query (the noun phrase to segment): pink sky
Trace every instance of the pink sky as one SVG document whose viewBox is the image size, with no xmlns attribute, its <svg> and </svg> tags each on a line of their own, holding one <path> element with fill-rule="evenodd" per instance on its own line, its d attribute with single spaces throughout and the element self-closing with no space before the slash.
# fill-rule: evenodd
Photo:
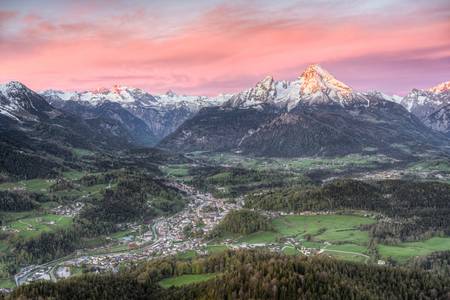
<svg viewBox="0 0 450 300">
<path fill-rule="evenodd" d="M 223 3 L 205 4 L 198 2 L 196 6 L 179 7 L 171 1 L 152 6 L 137 2 L 128 6 L 118 1 L 107 10 L 103 1 L 81 2 L 71 6 L 57 6 L 51 1 L 43 1 L 42 6 L 18 7 L 17 1 L 0 3 L 0 83 L 17 79 L 35 90 L 52 89 L 83 90 L 120 84 L 144 88 L 152 93 L 164 92 L 171 89 L 178 93 L 211 95 L 226 92 L 235 92 L 252 86 L 266 75 L 272 75 L 277 79 L 294 80 L 308 64 L 318 63 L 355 89 L 366 90 L 378 89 L 390 93 L 404 94 L 414 87 L 425 88 L 450 79 L 450 8 L 446 1 L 418 1 L 414 6 L 405 1 L 388 1 L 382 5 L 363 0 L 357 7 L 348 0 L 338 4 L 332 1 L 287 1 L 281 5 L 260 4 L 256 0 L 228 5 Z"/>
</svg>

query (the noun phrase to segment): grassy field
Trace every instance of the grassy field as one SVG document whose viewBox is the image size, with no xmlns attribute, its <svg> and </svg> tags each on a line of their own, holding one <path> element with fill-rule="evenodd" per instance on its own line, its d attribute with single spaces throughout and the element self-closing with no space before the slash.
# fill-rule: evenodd
<svg viewBox="0 0 450 300">
<path fill-rule="evenodd" d="M 446 251 L 450 250 L 450 237 L 435 237 L 424 241 L 403 243 L 394 246 L 386 245 L 379 245 L 378 250 L 381 256 L 384 258 L 392 257 L 395 260 L 401 263 L 405 262 L 411 258 L 417 256 L 424 256 L 436 251 Z"/>
<path fill-rule="evenodd" d="M 436 159 L 434 160 L 427 160 L 412 164 L 409 168 L 412 171 L 438 171 L 448 173 L 450 173 L 450 162 L 446 160 L 442 159 Z"/>
<path fill-rule="evenodd" d="M 364 224 L 370 224 L 376 222 L 372 218 L 350 215 L 324 215 L 302 216 L 291 215 L 277 218 L 273 222 L 274 230 L 284 236 L 291 236 L 301 239 L 306 233 L 316 237 L 313 238 L 318 241 L 324 240 L 329 241 L 347 241 L 355 243 L 366 243 L 368 239 L 367 232 L 359 231 L 358 226 Z"/>
<path fill-rule="evenodd" d="M 281 158 L 261 158 L 248 156 L 244 156 L 228 153 L 207 154 L 207 155 L 200 153 L 191 153 L 192 157 L 198 158 L 209 161 L 213 163 L 218 164 L 234 166 L 238 165 L 245 168 L 264 170 L 287 170 L 301 172 L 318 169 L 325 170 L 342 171 L 349 168 L 374 168 L 381 163 L 389 163 L 394 161 L 390 158 L 382 155 L 364 155 L 354 154 L 341 157 L 331 158 L 318 158 L 314 157 L 296 158 L 285 159 Z"/>
<path fill-rule="evenodd" d="M 193 250 L 188 250 L 177 254 L 177 258 L 182 259 L 191 259 L 197 257 L 197 252 Z"/>
<path fill-rule="evenodd" d="M 82 186 L 76 189 L 72 189 L 55 192 L 52 194 L 59 196 L 66 196 L 79 197 L 91 195 L 100 195 L 100 192 L 105 189 L 110 185 L 107 184 L 96 184 L 98 185 L 86 186 Z M 117 184 L 112 184 L 111 187 L 112 188 Z"/>
<path fill-rule="evenodd" d="M 290 215 L 276 218 L 272 220 L 273 231 L 258 232 L 242 236 L 226 236 L 224 239 L 230 238 L 237 243 L 258 244 L 279 244 L 282 248 L 283 253 L 291 255 L 295 255 L 299 253 L 297 249 L 292 246 L 290 242 L 285 243 L 283 239 L 288 238 L 293 238 L 297 240 L 301 246 L 308 248 L 322 249 L 329 255 L 342 259 L 354 261 L 367 261 L 367 254 L 368 232 L 359 229 L 360 225 L 374 223 L 375 219 L 354 215 L 314 215 L 308 216 Z M 305 235 L 310 235 L 310 240 L 305 240 Z"/>
<path fill-rule="evenodd" d="M 34 179 L 30 180 L 26 180 L 15 182 L 11 182 L 0 184 L 0 190 L 22 189 L 31 192 L 46 192 L 49 187 L 53 184 L 54 184 L 54 180 L 46 179 Z"/>
<path fill-rule="evenodd" d="M 229 248 L 225 245 L 208 245 L 207 244 L 206 249 L 209 254 L 219 253 L 224 251 L 228 249 Z"/>
<path fill-rule="evenodd" d="M 0 184 L 0 190 L 9 190 L 18 189 L 25 190 L 31 192 L 47 193 L 50 186 L 54 184 L 57 181 L 54 179 L 41 179 L 37 179 L 25 180 L 14 182 L 8 182 Z M 78 189 L 71 190 L 58 192 L 54 194 L 60 193 L 73 194 L 80 194 L 99 191 L 97 190 L 102 189 L 109 185 L 105 184 L 98 184 L 100 185 L 88 186 L 82 186 Z M 98 173 L 89 173 L 82 171 L 69 171 L 63 173 L 62 176 L 65 180 L 75 181 L 88 174 L 100 174 Z"/>
<path fill-rule="evenodd" d="M 183 177 L 188 176 L 190 165 L 186 164 L 174 164 L 172 165 L 162 166 L 161 169 L 167 176 L 179 177 Z"/>
<path fill-rule="evenodd" d="M 322 234 L 315 236 L 315 240 L 319 240 L 328 241 L 332 243 L 335 242 L 349 242 L 359 244 L 367 244 L 369 237 L 367 231 L 361 231 L 357 229 L 340 229 L 328 228 L 326 232 Z"/>
<path fill-rule="evenodd" d="M 329 251 L 325 251 L 326 254 L 338 259 L 343 260 L 351 261 L 356 262 L 362 262 L 360 263 L 367 261 L 368 258 L 361 255 L 353 254 L 349 253 L 337 252 Z"/>
<path fill-rule="evenodd" d="M 353 215 L 316 215 L 308 216 L 290 215 L 276 218 L 272 220 L 273 230 L 253 233 L 242 236 L 237 235 L 231 236 L 225 235 L 223 239 L 232 239 L 239 243 L 258 244 L 263 244 L 278 243 L 280 239 L 289 237 L 294 238 L 302 242 L 305 247 L 321 249 L 325 246 L 324 242 L 335 243 L 350 245 L 355 245 L 355 249 L 366 249 L 366 245 L 369 239 L 367 231 L 360 230 L 359 226 L 363 224 L 370 224 L 376 222 L 372 218 Z M 304 235 L 310 235 L 311 239 L 307 242 Z"/>
<path fill-rule="evenodd" d="M 122 230 L 124 231 L 119 231 L 109 235 L 110 238 L 112 239 L 116 239 L 118 240 L 128 236 L 132 236 L 136 235 L 136 232 L 132 230 Z"/>
<path fill-rule="evenodd" d="M 307 241 L 302 241 L 302 245 L 307 248 L 311 248 L 320 249 L 325 247 L 325 244 L 321 242 Z"/>
<path fill-rule="evenodd" d="M 79 276 L 83 274 L 83 269 L 80 267 L 71 266 L 70 268 L 71 276 Z"/>
<path fill-rule="evenodd" d="M 282 252 L 287 255 L 297 255 L 301 253 L 294 247 L 290 246 L 287 246 L 282 249 Z"/>
<path fill-rule="evenodd" d="M 79 157 L 88 156 L 90 156 L 94 154 L 95 153 L 91 151 L 86 149 L 76 148 L 72 148 L 72 150 L 73 154 Z"/>
<path fill-rule="evenodd" d="M 276 242 L 277 237 L 282 236 L 276 232 L 272 232 L 268 231 L 269 232 L 258 232 L 247 235 L 239 239 L 239 242 L 243 242 L 251 244 L 266 243 L 272 243 Z"/>
<path fill-rule="evenodd" d="M 206 281 L 211 279 L 214 278 L 220 274 L 216 273 L 208 273 L 206 274 L 195 274 L 183 275 L 164 279 L 158 283 L 164 288 L 174 287 L 178 287 L 190 284 Z"/>
<path fill-rule="evenodd" d="M 44 232 L 49 232 L 59 228 L 64 228 L 70 226 L 72 223 L 72 218 L 68 217 L 55 215 L 51 214 L 45 215 L 25 218 L 15 221 L 8 225 L 14 230 L 18 230 L 17 234 L 22 237 L 31 237 L 36 236 Z"/>
<path fill-rule="evenodd" d="M 14 282 L 11 278 L 7 278 L 1 279 L 0 277 L 0 288 L 14 288 L 16 286 Z"/>
<path fill-rule="evenodd" d="M 339 244 L 337 245 L 328 245 L 326 248 L 326 250 L 335 250 L 349 252 L 364 253 L 368 250 L 367 249 L 366 247 L 354 244 Z"/>
<path fill-rule="evenodd" d="M 0 240 L 0 253 L 4 253 L 8 250 L 9 246 L 9 244 L 5 241 L 4 240 Z"/>
</svg>

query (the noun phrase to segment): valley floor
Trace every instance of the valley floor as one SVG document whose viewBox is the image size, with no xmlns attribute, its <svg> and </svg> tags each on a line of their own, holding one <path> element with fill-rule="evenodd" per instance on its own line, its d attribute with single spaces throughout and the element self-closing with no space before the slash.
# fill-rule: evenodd
<svg viewBox="0 0 450 300">
<path fill-rule="evenodd" d="M 98 246 L 82 249 L 61 258 L 38 265 L 31 265 L 21 269 L 12 279 L 0 278 L 0 288 L 8 289 L 38 280 L 57 280 L 90 272 L 118 271 L 123 264 L 172 255 L 182 259 L 189 259 L 201 255 L 222 252 L 228 249 L 264 248 L 290 255 L 319 255 L 363 263 L 384 264 L 389 260 L 404 264 L 416 256 L 422 256 L 438 251 L 450 251 L 450 237 L 433 237 L 422 241 L 401 243 L 394 245 L 376 245 L 376 254 L 369 247 L 369 234 L 364 225 L 375 223 L 380 215 L 372 212 L 357 211 L 290 214 L 270 211 L 257 211 L 270 218 L 272 229 L 248 234 L 235 234 L 209 240 L 203 239 L 230 211 L 241 209 L 244 205 L 243 197 L 231 194 L 238 188 L 259 188 L 272 181 L 272 177 L 259 176 L 262 180 L 243 184 L 244 177 L 240 174 L 237 183 L 232 181 L 234 175 L 227 168 L 240 167 L 257 172 L 273 171 L 288 172 L 287 180 L 300 181 L 306 172 L 324 170 L 334 175 L 328 179 L 346 175 L 350 173 L 359 178 L 400 178 L 406 174 L 414 174 L 419 177 L 447 182 L 450 178 L 449 164 L 440 162 L 414 162 L 400 167 L 399 162 L 382 156 L 367 157 L 357 156 L 329 159 L 314 158 L 289 160 L 252 158 L 231 154 L 220 154 L 206 158 L 199 154 L 192 154 L 194 161 L 203 160 L 226 169 L 200 177 L 202 181 L 212 184 L 199 189 L 190 169 L 197 164 L 168 164 L 160 168 L 173 187 L 184 192 L 185 208 L 174 215 L 155 218 L 150 223 L 142 222 L 124 223 L 121 230 L 103 238 L 106 242 Z M 60 192 L 79 200 L 69 204 L 56 206 L 51 203 L 45 204 L 50 209 L 40 212 L 12 212 L 7 214 L 11 221 L 2 230 L 13 231 L 22 237 L 32 237 L 42 233 L 69 226 L 83 207 L 83 199 L 88 196 L 95 198 L 102 190 L 111 188 L 111 184 L 96 184 L 91 186 Z M 50 180 L 37 179 L 0 185 L 0 190 L 22 189 L 34 192 L 45 192 L 54 182 Z M 161 282 L 162 286 L 177 285 L 203 278 L 180 278 L 172 282 Z M 68 179 L 78 179 L 85 175 L 81 172 L 70 172 L 63 175 Z M 205 235 L 186 237 L 186 229 L 189 225 L 193 234 L 200 228 Z M 0 240 L 0 251 L 7 250 L 8 245 Z M 249 172 L 250 179 L 254 174 Z"/>
<path fill-rule="evenodd" d="M 351 214 L 338 214 L 333 212 L 315 213 L 303 213 L 299 215 L 261 211 L 272 219 L 273 230 L 253 233 L 246 235 L 232 235 L 206 242 L 200 237 L 185 238 L 183 231 L 187 224 L 191 224 L 194 230 L 199 223 L 205 233 L 210 232 L 226 215 L 229 211 L 240 209 L 243 205 L 242 201 L 232 202 L 217 198 L 208 193 L 200 193 L 190 186 L 180 183 L 172 183 L 178 188 L 186 192 L 189 203 L 184 210 L 170 217 L 161 217 L 143 227 L 128 223 L 128 229 L 112 235 L 111 239 L 116 239 L 121 242 L 94 249 L 80 250 L 73 254 L 41 265 L 35 265 L 24 268 L 14 278 L 17 286 L 37 280 L 56 280 L 77 275 L 88 265 L 91 271 L 119 271 L 120 264 L 172 255 L 183 259 L 195 257 L 199 255 L 221 252 L 227 249 L 241 249 L 264 248 L 290 255 L 324 255 L 355 262 L 383 264 L 388 257 L 403 262 L 412 257 L 442 250 L 450 250 L 450 238 L 433 238 L 422 242 L 404 243 L 395 246 L 379 245 L 378 249 L 382 259 L 374 260 L 368 249 L 368 232 L 360 229 L 361 225 L 374 223 L 376 215 L 364 212 L 355 212 Z M 179 284 L 171 281 L 162 283 L 163 286 Z M 2 287 L 11 287 L 11 283 L 4 282 Z M 180 282 L 191 282 L 187 279 Z"/>
</svg>

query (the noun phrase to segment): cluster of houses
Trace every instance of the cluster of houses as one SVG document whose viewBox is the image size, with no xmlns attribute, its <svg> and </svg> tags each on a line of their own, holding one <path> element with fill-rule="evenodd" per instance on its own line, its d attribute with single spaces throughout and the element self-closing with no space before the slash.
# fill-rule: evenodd
<svg viewBox="0 0 450 300">
<path fill-rule="evenodd" d="M 53 274 L 54 279 L 70 277 L 72 268 L 87 268 L 91 271 L 98 272 L 110 271 L 114 272 L 118 271 L 120 265 L 125 262 L 144 260 L 162 256 L 173 255 L 190 250 L 200 253 L 206 253 L 207 246 L 201 235 L 195 235 L 187 236 L 185 228 L 190 227 L 193 233 L 200 231 L 207 235 L 230 211 L 242 208 L 242 198 L 232 202 L 214 197 L 210 194 L 193 193 L 189 187 L 181 185 L 176 188 L 186 189 L 186 193 L 191 195 L 189 203 L 183 211 L 169 217 L 160 217 L 151 224 L 144 225 L 135 223 L 123 224 L 122 229 L 127 229 L 135 233 L 118 239 L 119 243 L 128 245 L 127 249 L 119 252 L 93 255 L 84 255 L 80 252 L 76 255 L 83 255 L 69 260 L 57 266 L 50 267 L 32 266 L 28 269 L 26 268 L 16 275 L 16 281 L 17 285 L 37 280 L 49 280 Z M 274 251 L 283 251 L 283 245 L 279 243 L 265 244 L 234 243 L 231 239 L 224 243 L 230 248 L 251 248 L 264 247 Z M 55 213 L 66 215 L 76 214 L 82 207 L 82 203 L 76 203 L 71 207 L 57 207 Z M 282 244 L 289 244 L 304 255 L 311 255 L 316 250 L 303 247 L 297 240 L 291 239 Z"/>
<path fill-rule="evenodd" d="M 15 276 L 15 281 L 17 286 L 21 285 L 35 281 L 42 280 L 49 280 L 51 279 L 50 274 L 51 267 L 49 266 L 38 266 L 32 265 L 24 268 L 18 273 Z"/>
<path fill-rule="evenodd" d="M 67 205 L 61 205 L 56 207 L 51 210 L 53 214 L 60 215 L 70 217 L 74 217 L 79 214 L 83 207 L 84 207 L 84 203 L 82 202 L 77 202 Z"/>
</svg>

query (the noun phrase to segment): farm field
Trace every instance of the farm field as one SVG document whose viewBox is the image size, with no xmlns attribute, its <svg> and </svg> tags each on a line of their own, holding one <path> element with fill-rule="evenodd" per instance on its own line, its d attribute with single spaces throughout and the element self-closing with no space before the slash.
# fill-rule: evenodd
<svg viewBox="0 0 450 300">
<path fill-rule="evenodd" d="M 258 232 L 247 235 L 239 239 L 239 242 L 243 242 L 251 244 L 266 243 L 272 243 L 276 242 L 277 237 L 281 236 L 279 233 L 270 231 L 265 231 L 267 232 Z"/>
<path fill-rule="evenodd" d="M 188 176 L 190 165 L 188 164 L 171 164 L 173 165 L 162 166 L 161 169 L 167 176 L 174 177 L 184 177 Z"/>
<path fill-rule="evenodd" d="M 301 239 L 307 234 L 312 235 L 316 241 L 320 241 L 324 240 L 331 241 L 341 241 L 343 240 L 356 243 L 363 243 L 367 242 L 368 237 L 365 232 L 358 229 L 359 225 L 375 223 L 375 220 L 367 217 L 348 215 L 321 215 L 305 216 L 291 215 L 277 218 L 273 220 L 274 230 L 284 236 L 289 236 Z"/>
<path fill-rule="evenodd" d="M 350 252 L 365 253 L 367 249 L 366 247 L 354 244 L 339 244 L 335 245 L 331 244 L 333 245 L 329 245 L 326 247 L 326 251 L 331 250 L 341 251 Z"/>
<path fill-rule="evenodd" d="M 224 251 L 228 249 L 229 248 L 225 245 L 208 245 L 207 244 L 206 249 L 209 254 L 219 253 Z"/>
<path fill-rule="evenodd" d="M 364 262 L 368 260 L 367 251 L 367 246 L 369 238 L 368 232 L 360 230 L 359 226 L 363 224 L 370 224 L 375 222 L 373 218 L 354 215 L 313 215 L 309 216 L 293 215 L 277 217 L 272 220 L 273 231 L 268 231 L 258 232 L 242 236 L 237 235 L 233 236 L 227 236 L 223 239 L 232 239 L 237 244 L 245 243 L 255 245 L 266 245 L 270 244 L 279 245 L 283 253 L 290 255 L 297 255 L 301 246 L 308 248 L 320 249 L 328 255 L 347 260 Z M 285 238 L 292 238 L 297 241 L 295 246 Z"/>
<path fill-rule="evenodd" d="M 28 180 L 24 180 L 15 182 L 7 182 L 0 184 L 0 190 L 15 190 L 15 189 L 38 193 L 50 193 L 49 189 L 52 185 L 56 183 L 56 179 L 32 179 Z M 107 187 L 109 184 L 96 184 L 98 185 L 86 186 L 77 186 L 77 188 L 60 191 L 51 193 L 60 196 L 79 196 L 86 195 L 90 193 L 95 193 Z M 78 171 L 69 171 L 62 174 L 62 178 L 67 180 L 72 181 L 78 180 L 84 176 L 89 174 L 93 175 L 101 173 L 90 173 Z"/>
<path fill-rule="evenodd" d="M 436 251 L 450 251 L 450 237 L 435 237 L 424 241 L 414 242 L 410 242 L 402 243 L 398 245 L 379 245 L 378 250 L 380 254 L 384 259 L 390 257 L 397 261 L 401 263 L 405 262 L 411 258 L 417 256 L 424 256 Z"/>
<path fill-rule="evenodd" d="M 314 215 L 310 216 L 290 215 L 276 218 L 272 220 L 273 231 L 269 231 L 257 232 L 242 236 L 227 236 L 224 238 L 231 238 L 240 243 L 257 244 L 262 244 L 277 243 L 279 239 L 290 237 L 300 241 L 305 247 L 316 248 L 323 248 L 324 242 L 328 242 L 332 244 L 335 242 L 339 243 L 346 242 L 345 246 L 353 245 L 360 246 L 354 249 L 364 249 L 369 239 L 368 232 L 360 230 L 359 226 L 365 224 L 370 224 L 376 222 L 372 218 L 353 215 Z M 306 235 L 310 236 L 309 240 L 305 240 Z"/>
<path fill-rule="evenodd" d="M 0 288 L 14 288 L 16 286 L 13 280 L 9 278 L 1 279 L 0 277 Z"/>
<path fill-rule="evenodd" d="M 9 182 L 0 184 L 0 190 L 22 189 L 31 192 L 46 192 L 49 187 L 53 184 L 55 183 L 55 181 L 50 179 L 33 179 L 29 180 L 25 180 L 16 182 Z"/>
<path fill-rule="evenodd" d="M 176 287 L 206 281 L 211 279 L 214 278 L 220 274 L 217 273 L 209 273 L 205 274 L 195 274 L 183 275 L 175 277 L 167 278 L 160 281 L 159 283 L 163 288 Z"/>
<path fill-rule="evenodd" d="M 342 252 L 326 251 L 326 250 L 323 252 L 337 259 L 363 263 L 367 261 L 368 259 L 368 257 L 358 254 L 348 253 Z"/>
<path fill-rule="evenodd" d="M 282 248 L 282 252 L 287 255 L 297 255 L 301 253 L 295 248 L 296 247 L 291 246 L 286 246 Z"/>
<path fill-rule="evenodd" d="M 44 232 L 49 232 L 59 228 L 64 228 L 70 226 L 72 223 L 72 218 L 68 217 L 50 214 L 30 217 L 17 220 L 8 225 L 12 230 L 17 231 L 18 236 L 25 237 L 31 237 L 36 236 Z"/>
<path fill-rule="evenodd" d="M 301 172 L 317 169 L 325 170 L 331 170 L 339 172 L 349 168 L 375 168 L 381 164 L 392 163 L 395 161 L 388 157 L 381 155 L 365 155 L 355 154 L 333 158 L 324 158 L 308 157 L 295 159 L 291 158 L 287 159 L 279 158 L 262 158 L 247 156 L 243 156 L 230 153 L 210 153 L 206 154 L 198 153 L 191 153 L 190 156 L 195 158 L 199 158 L 210 162 L 216 164 L 235 166 L 239 165 L 245 168 L 264 170 L 287 170 Z"/>
<path fill-rule="evenodd" d="M 191 259 L 197 257 L 197 252 L 193 250 L 188 250 L 177 254 L 177 258 L 182 259 Z"/>
<path fill-rule="evenodd" d="M 450 173 L 450 164 L 447 160 L 439 159 L 434 159 L 436 160 L 431 160 L 421 161 L 421 162 L 410 165 L 408 169 L 411 171 L 438 171 L 443 172 Z"/>
</svg>

